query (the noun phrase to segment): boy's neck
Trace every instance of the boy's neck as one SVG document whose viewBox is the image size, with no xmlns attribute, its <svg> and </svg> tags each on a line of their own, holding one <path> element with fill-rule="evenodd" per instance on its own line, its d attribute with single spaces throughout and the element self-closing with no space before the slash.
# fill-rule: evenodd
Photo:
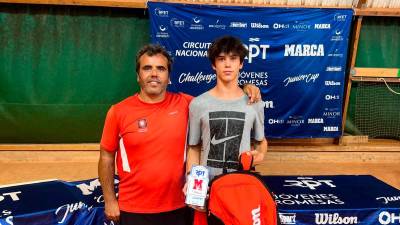
<svg viewBox="0 0 400 225">
<path fill-rule="evenodd" d="M 240 88 L 237 82 L 238 81 L 234 82 L 225 83 L 217 80 L 217 82 L 216 86 L 209 91 L 210 94 L 215 97 L 221 99 L 228 99 L 226 100 L 232 99 L 236 99 L 242 97 L 244 94 L 243 90 Z"/>
</svg>

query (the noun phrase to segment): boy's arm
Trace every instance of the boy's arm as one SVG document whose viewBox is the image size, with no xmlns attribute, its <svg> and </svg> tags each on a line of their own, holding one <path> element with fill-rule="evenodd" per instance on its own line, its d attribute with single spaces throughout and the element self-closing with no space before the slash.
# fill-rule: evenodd
<svg viewBox="0 0 400 225">
<path fill-rule="evenodd" d="M 201 145 L 192 145 L 188 147 L 187 154 L 186 170 L 186 174 L 188 175 L 193 165 L 199 165 L 200 163 L 200 157 L 201 149 Z"/>
</svg>

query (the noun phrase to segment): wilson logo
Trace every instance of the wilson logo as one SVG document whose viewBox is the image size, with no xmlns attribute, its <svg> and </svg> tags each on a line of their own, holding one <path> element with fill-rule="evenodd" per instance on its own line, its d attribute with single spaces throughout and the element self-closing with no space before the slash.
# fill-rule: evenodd
<svg viewBox="0 0 400 225">
<path fill-rule="evenodd" d="M 342 217 L 337 213 L 332 214 L 326 213 L 315 213 L 315 223 L 318 224 L 358 224 L 358 219 L 356 216 L 348 217 Z"/>
<path fill-rule="evenodd" d="M 260 204 L 259 206 L 251 211 L 253 223 L 253 225 L 261 225 L 260 214 Z"/>
</svg>

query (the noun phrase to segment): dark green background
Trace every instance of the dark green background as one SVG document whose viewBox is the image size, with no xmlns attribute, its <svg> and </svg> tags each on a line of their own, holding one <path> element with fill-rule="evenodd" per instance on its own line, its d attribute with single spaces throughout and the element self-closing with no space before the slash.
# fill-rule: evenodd
<svg viewBox="0 0 400 225">
<path fill-rule="evenodd" d="M 132 94 L 139 89 L 136 80 L 134 60 L 136 52 L 141 46 L 149 41 L 148 18 L 145 14 L 145 10 L 120 9 L 93 7 L 48 6 L 0 4 L 0 142 L 7 143 L 38 143 L 99 142 L 106 112 L 110 105 Z"/>
</svg>

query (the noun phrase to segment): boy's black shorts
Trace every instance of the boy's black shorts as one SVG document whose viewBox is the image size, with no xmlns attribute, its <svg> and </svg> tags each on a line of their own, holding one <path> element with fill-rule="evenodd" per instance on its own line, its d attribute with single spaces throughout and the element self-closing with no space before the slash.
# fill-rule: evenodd
<svg viewBox="0 0 400 225">
<path fill-rule="evenodd" d="M 133 213 L 121 211 L 120 214 L 120 225 L 191 225 L 193 221 L 192 210 L 187 207 L 186 207 L 172 211 L 165 212 L 159 213 Z"/>
</svg>

